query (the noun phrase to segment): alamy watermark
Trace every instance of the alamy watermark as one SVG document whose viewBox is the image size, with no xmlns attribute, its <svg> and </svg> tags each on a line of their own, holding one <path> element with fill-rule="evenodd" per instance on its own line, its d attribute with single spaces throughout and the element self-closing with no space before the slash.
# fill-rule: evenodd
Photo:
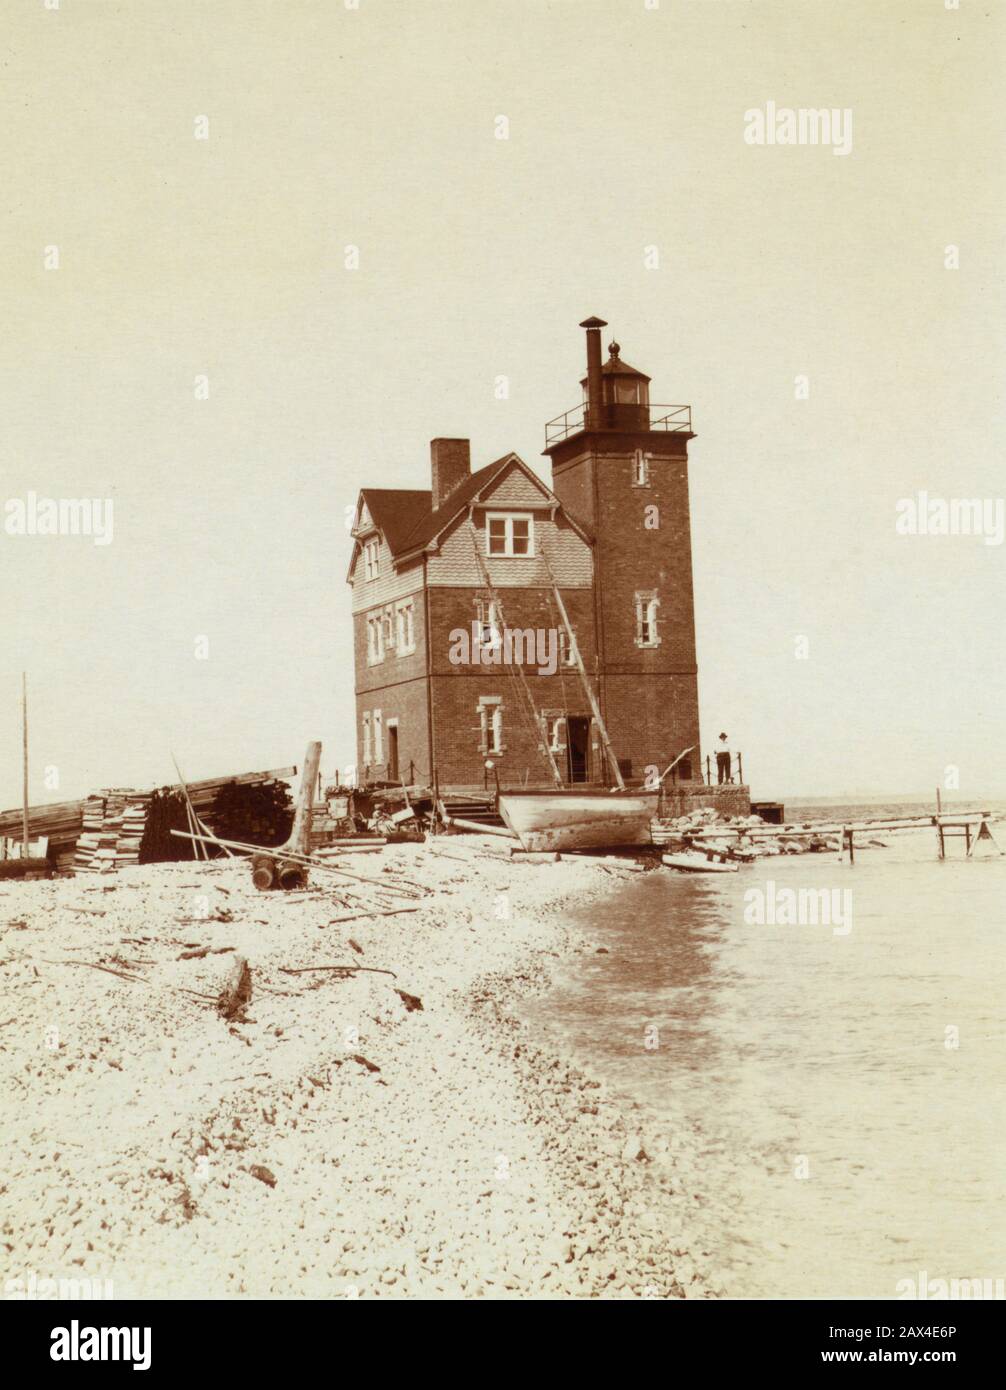
<svg viewBox="0 0 1006 1390">
<path fill-rule="evenodd" d="M 772 880 L 768 880 L 763 887 L 753 887 L 745 891 L 744 923 L 748 925 L 770 925 L 831 926 L 834 936 L 845 936 L 851 931 L 853 917 L 852 890 L 848 888 L 781 888 Z"/>
<path fill-rule="evenodd" d="M 931 1300 L 1006 1300 L 1006 1280 L 1002 1277 L 952 1278 L 930 1278 L 926 1271 L 919 1271 L 918 1276 L 903 1278 L 896 1283 L 895 1296 L 900 1299 Z"/>
<path fill-rule="evenodd" d="M 763 108 L 752 108 L 744 112 L 744 141 L 749 145 L 773 145 L 831 146 L 833 155 L 846 156 L 852 151 L 852 110 L 848 108 L 797 109 L 778 107 L 770 99 Z"/>
<path fill-rule="evenodd" d="M 556 628 L 540 629 L 499 627 L 487 634 L 484 624 L 473 620 L 469 629 L 455 628 L 449 634 L 450 646 L 447 659 L 454 665 L 525 665 L 537 668 L 537 675 L 554 675 L 558 668 L 559 656 L 559 636 Z"/>
<path fill-rule="evenodd" d="M 113 1280 L 109 1278 L 94 1279 L 83 1277 L 53 1277 L 39 1276 L 36 1271 L 24 1276 L 16 1276 L 6 1279 L 4 1286 L 4 1298 L 13 1301 L 59 1300 L 109 1300 L 113 1298 Z"/>
<path fill-rule="evenodd" d="M 1002 498 L 947 498 L 931 496 L 925 491 L 920 491 L 915 498 L 903 498 L 896 502 L 896 530 L 899 535 L 944 536 L 982 536 L 986 545 L 997 546 L 1002 545 L 1006 531 L 1006 501 Z"/>
<path fill-rule="evenodd" d="M 25 498 L 10 498 L 5 501 L 3 529 L 8 536 L 81 535 L 92 537 L 95 545 L 109 545 L 113 538 L 113 499 L 84 498 L 80 499 L 39 497 L 34 491 L 29 491 Z"/>
</svg>

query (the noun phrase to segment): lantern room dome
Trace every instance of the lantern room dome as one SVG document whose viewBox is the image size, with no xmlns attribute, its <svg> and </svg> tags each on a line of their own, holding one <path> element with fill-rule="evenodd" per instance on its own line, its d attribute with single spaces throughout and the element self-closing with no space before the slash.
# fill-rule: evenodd
<svg viewBox="0 0 1006 1390">
<path fill-rule="evenodd" d="M 620 358 L 620 345 L 613 341 L 609 346 L 609 358 L 601 367 L 602 400 L 605 407 L 632 407 L 649 409 L 649 377 Z M 588 376 L 580 379 L 586 401 L 588 391 Z M 637 423 L 635 419 L 618 420 L 619 424 Z"/>
</svg>

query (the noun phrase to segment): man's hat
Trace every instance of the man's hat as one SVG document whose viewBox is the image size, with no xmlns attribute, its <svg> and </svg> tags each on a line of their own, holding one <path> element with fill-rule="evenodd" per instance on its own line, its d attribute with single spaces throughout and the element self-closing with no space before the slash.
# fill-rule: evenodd
<svg viewBox="0 0 1006 1390">
<path fill-rule="evenodd" d="M 727 738 L 727 734 L 725 732 L 721 732 L 719 736 L 720 739 L 725 739 Z"/>
</svg>

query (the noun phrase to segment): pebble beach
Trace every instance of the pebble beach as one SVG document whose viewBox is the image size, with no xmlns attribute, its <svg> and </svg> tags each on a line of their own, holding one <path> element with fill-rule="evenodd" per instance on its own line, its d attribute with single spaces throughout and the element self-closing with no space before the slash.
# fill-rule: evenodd
<svg viewBox="0 0 1006 1390">
<path fill-rule="evenodd" d="M 345 858 L 343 867 L 402 891 L 403 912 L 354 917 L 337 898 L 338 876 L 317 870 L 306 893 L 258 893 L 243 860 L 154 865 L 109 874 L 0 885 L 0 1059 L 4 1093 L 3 1258 L 6 1298 L 19 1297 L 32 1280 L 87 1281 L 112 1298 L 704 1298 L 721 1292 L 710 1264 L 706 1201 L 691 1135 L 645 1131 L 633 1106 L 534 1036 L 519 1018 L 520 1001 L 547 991 L 557 966 L 602 947 L 566 919 L 567 909 L 614 895 L 631 871 L 581 860 L 549 864 L 520 862 L 481 836 L 456 836 Z M 236 1017 L 222 1017 L 216 1002 L 239 956 L 251 970 L 251 997 Z"/>
</svg>

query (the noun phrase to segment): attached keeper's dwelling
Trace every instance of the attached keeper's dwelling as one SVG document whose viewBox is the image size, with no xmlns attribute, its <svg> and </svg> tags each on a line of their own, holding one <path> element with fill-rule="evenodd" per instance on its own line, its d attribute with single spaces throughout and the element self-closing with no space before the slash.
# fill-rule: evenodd
<svg viewBox="0 0 1006 1390">
<path fill-rule="evenodd" d="M 589 318 L 583 401 L 547 426 L 545 452 L 552 462 L 552 490 L 514 453 L 472 471 L 467 439 L 432 441 L 429 489 L 362 489 L 357 506 L 349 580 L 353 594 L 359 781 L 403 781 L 430 786 L 435 771 L 441 788 L 484 788 L 489 760 L 503 785 L 549 784 L 553 760 L 569 783 L 611 783 L 603 744 L 555 595 L 557 586 L 624 779 L 638 782 L 691 748 L 675 770 L 679 781 L 701 777 L 687 469 L 687 444 L 693 437 L 689 408 L 650 405 L 648 377 L 623 361 L 616 342 L 602 365 L 601 321 Z"/>
</svg>

